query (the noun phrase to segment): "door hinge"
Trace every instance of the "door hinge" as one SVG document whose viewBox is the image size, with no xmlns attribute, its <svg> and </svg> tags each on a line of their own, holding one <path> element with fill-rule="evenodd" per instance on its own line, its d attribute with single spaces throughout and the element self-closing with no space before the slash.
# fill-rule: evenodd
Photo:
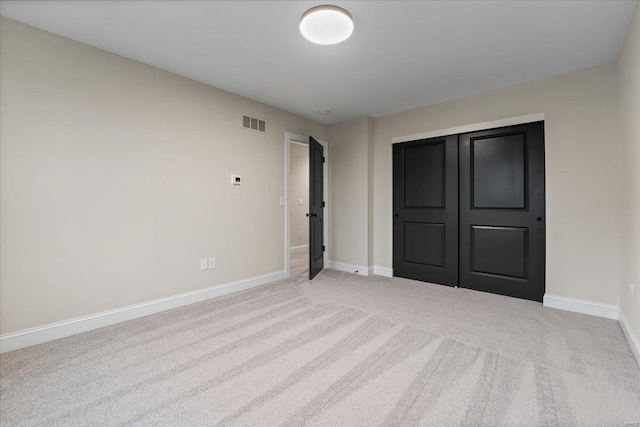
<svg viewBox="0 0 640 427">
<path fill-rule="evenodd" d="M 326 207 L 326 204 L 324 200 L 322 203 L 322 206 L 323 208 Z"/>
<path fill-rule="evenodd" d="M 324 156 L 322 158 L 322 163 L 325 163 L 326 160 Z"/>
<path fill-rule="evenodd" d="M 325 246 L 323 244 L 322 249 L 322 251 L 325 252 L 326 250 Z"/>
</svg>

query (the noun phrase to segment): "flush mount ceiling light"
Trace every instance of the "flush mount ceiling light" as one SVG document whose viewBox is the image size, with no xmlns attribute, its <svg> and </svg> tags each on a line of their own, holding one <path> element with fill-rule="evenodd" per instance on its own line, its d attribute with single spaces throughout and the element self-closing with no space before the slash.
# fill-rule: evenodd
<svg viewBox="0 0 640 427">
<path fill-rule="evenodd" d="M 324 45 L 330 45 L 339 43 L 345 40 L 352 34 L 354 26 L 351 15 L 344 9 L 337 6 L 329 5 L 320 5 L 307 10 L 302 16 L 300 23 L 300 32 L 305 38 L 314 43 Z"/>
</svg>

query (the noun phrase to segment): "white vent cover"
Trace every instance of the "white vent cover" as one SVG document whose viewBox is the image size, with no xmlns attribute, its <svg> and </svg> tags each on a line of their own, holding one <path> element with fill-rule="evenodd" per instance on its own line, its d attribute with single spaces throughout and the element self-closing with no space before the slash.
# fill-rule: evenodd
<svg viewBox="0 0 640 427">
<path fill-rule="evenodd" d="M 243 114 L 242 121 L 242 127 L 251 130 L 258 131 L 256 132 L 266 133 L 266 123 L 264 120 L 244 115 Z"/>
</svg>

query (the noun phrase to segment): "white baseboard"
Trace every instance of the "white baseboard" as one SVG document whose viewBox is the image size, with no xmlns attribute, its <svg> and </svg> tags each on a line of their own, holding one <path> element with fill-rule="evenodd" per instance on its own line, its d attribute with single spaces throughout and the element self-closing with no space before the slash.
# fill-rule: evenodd
<svg viewBox="0 0 640 427">
<path fill-rule="evenodd" d="M 378 275 L 388 277 L 393 277 L 393 269 L 384 267 L 374 266 L 369 266 L 369 267 L 350 264 L 334 261 L 328 261 L 327 268 L 331 268 L 336 270 L 341 271 L 367 276 Z"/>
<path fill-rule="evenodd" d="M 352 273 L 365 276 L 369 276 L 369 267 L 350 264 L 334 261 L 328 261 L 328 268 L 334 269 L 340 271 Z"/>
<path fill-rule="evenodd" d="M 6 352 L 51 341 L 164 311 L 251 288 L 286 279 L 285 270 L 238 281 L 120 308 L 12 333 L 0 335 L 0 353 Z M 640 341 L 631 328 L 622 310 L 617 306 L 546 294 L 542 300 L 545 307 L 554 308 L 618 320 L 635 358 L 640 366 Z M 328 267 L 341 271 L 359 274 L 365 276 L 372 274 L 388 277 L 393 277 L 393 270 L 385 267 L 367 267 L 333 261 L 328 261 Z"/>
<path fill-rule="evenodd" d="M 387 277 L 393 277 L 393 269 L 391 268 L 376 266 L 372 266 L 374 267 L 370 267 L 370 275 L 372 274 Z"/>
<path fill-rule="evenodd" d="M 307 244 L 303 245 L 295 246 L 290 247 L 290 251 L 293 252 L 301 251 L 304 249 L 306 249 L 310 246 Z"/>
<path fill-rule="evenodd" d="M 629 323 L 622 309 L 618 306 L 571 298 L 545 294 L 543 298 L 543 305 L 547 307 L 586 314 L 604 318 L 618 320 L 633 355 L 640 367 L 640 340 L 635 334 Z"/>
<path fill-rule="evenodd" d="M 0 353 L 2 353 L 62 338 L 145 316 L 167 310 L 191 304 L 209 299 L 281 280 L 286 278 L 286 270 L 254 277 L 198 290 L 103 312 L 46 325 L 3 335 L 0 335 Z"/>
<path fill-rule="evenodd" d="M 619 322 L 630 347 L 631 351 L 634 356 L 637 363 L 640 367 L 640 340 L 635 334 L 628 321 L 622 309 L 619 309 Z"/>
<path fill-rule="evenodd" d="M 618 319 L 619 306 L 599 303 L 590 301 L 558 296 L 555 295 L 545 294 L 543 298 L 543 305 L 546 307 L 558 309 L 585 314 L 611 319 Z"/>
</svg>

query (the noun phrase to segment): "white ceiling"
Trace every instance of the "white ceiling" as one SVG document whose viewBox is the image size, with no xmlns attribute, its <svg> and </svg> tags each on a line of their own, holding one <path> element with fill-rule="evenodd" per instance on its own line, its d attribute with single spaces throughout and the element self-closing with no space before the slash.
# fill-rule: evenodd
<svg viewBox="0 0 640 427">
<path fill-rule="evenodd" d="M 200 1 L 94 1 L 1 1 L 0 9 L 2 15 L 190 78 L 325 123 L 332 123 L 364 115 L 379 116 L 616 61 L 637 1 L 468 1 L 377 1 L 257 1 L 212 2 Z M 354 17 L 355 31 L 349 40 L 334 46 L 314 45 L 303 38 L 298 31 L 299 17 L 310 7 L 327 2 L 345 7 Z M 331 115 L 321 116 L 317 110 L 331 109 Z"/>
</svg>

